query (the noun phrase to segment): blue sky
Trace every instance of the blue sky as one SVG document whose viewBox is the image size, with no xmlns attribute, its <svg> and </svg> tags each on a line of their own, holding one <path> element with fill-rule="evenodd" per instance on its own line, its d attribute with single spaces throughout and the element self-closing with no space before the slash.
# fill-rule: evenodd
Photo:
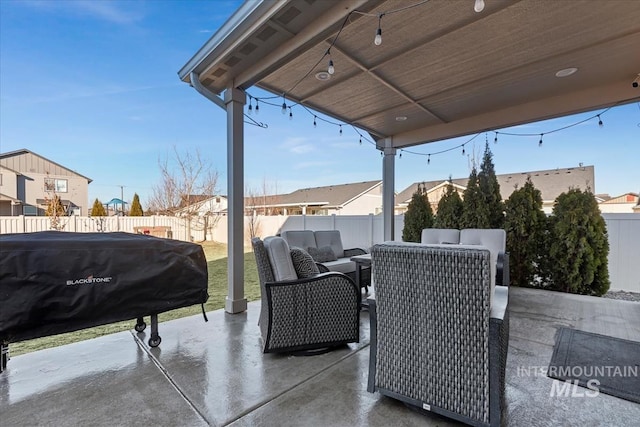
<svg viewBox="0 0 640 427">
<path fill-rule="evenodd" d="M 219 173 L 219 191 L 226 194 L 226 155 L 225 112 L 179 80 L 176 73 L 238 7 L 241 1 L 150 1 L 34 1 L 0 0 L 0 152 L 26 148 L 93 179 L 89 187 L 90 203 L 96 197 L 104 202 L 119 196 L 123 185 L 125 201 L 139 193 L 143 206 L 160 177 L 158 161 L 170 155 L 175 145 L 180 151 L 200 150 Z M 256 119 L 269 125 L 268 129 L 245 126 L 245 178 L 247 185 L 258 189 L 265 182 L 272 191 L 287 192 L 300 188 L 381 179 L 382 169 L 380 153 L 366 141 L 360 146 L 358 134 L 346 125 L 341 136 L 338 127 L 321 122 L 314 129 L 312 116 L 298 108 L 292 121 L 278 109 L 263 104 Z M 493 143 L 494 133 L 488 133 L 497 174 L 588 165 L 595 165 L 595 192 L 614 195 L 640 191 L 640 105 L 636 103 L 617 107 L 601 115 L 604 127 L 595 119 L 563 131 L 544 136 L 542 147 L 538 146 L 539 137 L 500 136 L 498 144 Z M 413 182 L 469 176 L 469 152 L 481 156 L 485 140 L 484 133 L 466 146 L 466 157 L 458 150 L 432 157 L 429 166 L 424 156 L 403 152 L 396 162 L 396 191 L 400 191 Z M 592 117 L 599 111 L 527 125 L 505 131 L 540 134 Z M 424 154 L 444 150 L 467 141 L 469 137 L 410 148 Z M 248 91 L 255 96 L 266 95 L 255 88 Z"/>
</svg>

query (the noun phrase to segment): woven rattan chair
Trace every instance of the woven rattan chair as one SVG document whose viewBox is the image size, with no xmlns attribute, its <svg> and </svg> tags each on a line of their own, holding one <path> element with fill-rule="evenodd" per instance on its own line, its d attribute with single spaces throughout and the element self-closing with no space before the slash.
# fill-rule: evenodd
<svg viewBox="0 0 640 427">
<path fill-rule="evenodd" d="M 287 243 L 281 237 L 270 237 L 263 241 L 258 238 L 251 239 L 257 265 L 261 289 L 261 310 L 259 324 L 262 336 L 263 352 L 297 352 L 307 354 L 320 353 L 338 346 L 359 341 L 359 311 L 361 296 L 358 286 L 344 274 L 336 272 L 319 273 L 311 277 L 301 279 L 293 278 L 278 280 L 291 261 Z"/>
<path fill-rule="evenodd" d="M 372 266 L 376 292 L 375 301 L 370 298 L 371 338 L 368 392 L 379 392 L 425 411 L 431 411 L 473 425 L 499 426 L 504 403 L 505 369 L 508 341 L 508 287 L 497 285 L 492 293 L 489 249 L 479 246 L 406 244 L 390 242 L 372 247 Z"/>
</svg>

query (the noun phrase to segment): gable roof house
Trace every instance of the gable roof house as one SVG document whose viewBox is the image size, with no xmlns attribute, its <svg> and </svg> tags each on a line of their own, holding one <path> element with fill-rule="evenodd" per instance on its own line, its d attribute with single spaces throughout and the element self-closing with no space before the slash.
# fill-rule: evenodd
<svg viewBox="0 0 640 427">
<path fill-rule="evenodd" d="M 12 152 L 0 153 L 0 216 L 33 215 L 44 215 L 49 201 L 56 195 L 60 197 L 65 210 L 68 215 L 82 215 L 88 213 L 88 186 L 93 180 L 27 149 L 21 149 Z"/>
<path fill-rule="evenodd" d="M 513 173 L 496 175 L 500 188 L 502 200 L 507 200 L 516 188 L 522 188 L 528 176 L 536 189 L 540 190 L 543 203 L 543 211 L 551 214 L 556 197 L 572 188 L 578 188 L 583 190 L 590 188 L 594 192 L 594 166 L 582 166 L 574 168 L 569 168 Z M 420 183 L 415 182 L 397 195 L 396 213 L 404 213 L 413 194 L 417 190 L 418 184 L 424 185 L 427 191 L 427 195 L 435 214 L 438 203 L 443 194 L 449 181 L 432 181 Z M 469 177 L 450 180 L 456 190 L 461 196 L 466 187 Z"/>
<path fill-rule="evenodd" d="M 249 213 L 254 211 L 259 214 L 274 215 L 280 214 L 289 215 L 359 215 L 376 214 L 380 213 L 382 206 L 382 180 L 352 183 L 300 189 L 288 194 L 249 197 L 245 198 L 245 208 Z"/>
<path fill-rule="evenodd" d="M 640 213 L 640 198 L 638 193 L 629 192 L 616 197 L 610 198 L 607 200 L 603 201 L 598 204 L 599 208 L 602 213 Z"/>
</svg>

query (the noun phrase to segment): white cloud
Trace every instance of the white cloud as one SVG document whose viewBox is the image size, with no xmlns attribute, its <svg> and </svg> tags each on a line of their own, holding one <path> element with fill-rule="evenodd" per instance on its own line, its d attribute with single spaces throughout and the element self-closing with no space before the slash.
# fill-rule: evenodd
<svg viewBox="0 0 640 427">
<path fill-rule="evenodd" d="M 94 18 L 118 24 L 129 24 L 138 21 L 143 17 L 139 10 L 135 11 L 130 7 L 134 2 L 119 3 L 112 1 L 80 0 L 59 1 L 31 0 L 22 4 L 45 11 L 61 11 L 65 13 L 72 13 L 82 16 L 90 16 Z M 120 5 L 127 6 L 126 9 Z"/>
<path fill-rule="evenodd" d="M 301 137 L 294 137 L 292 138 L 287 138 L 284 143 L 279 146 L 282 149 L 287 150 L 292 153 L 297 154 L 303 154 L 311 152 L 315 150 L 312 144 L 308 142 L 307 138 Z"/>
</svg>

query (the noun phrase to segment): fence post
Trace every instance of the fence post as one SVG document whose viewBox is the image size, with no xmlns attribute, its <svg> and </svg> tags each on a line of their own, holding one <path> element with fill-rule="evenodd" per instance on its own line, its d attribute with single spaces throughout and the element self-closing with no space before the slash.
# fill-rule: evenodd
<svg viewBox="0 0 640 427">
<path fill-rule="evenodd" d="M 373 246 L 374 234 L 374 218 L 373 214 L 370 213 L 368 216 L 369 224 L 369 247 L 371 247 Z"/>
<path fill-rule="evenodd" d="M 332 215 L 332 229 L 335 230 L 336 230 L 336 214 L 332 214 L 331 217 Z"/>
</svg>

